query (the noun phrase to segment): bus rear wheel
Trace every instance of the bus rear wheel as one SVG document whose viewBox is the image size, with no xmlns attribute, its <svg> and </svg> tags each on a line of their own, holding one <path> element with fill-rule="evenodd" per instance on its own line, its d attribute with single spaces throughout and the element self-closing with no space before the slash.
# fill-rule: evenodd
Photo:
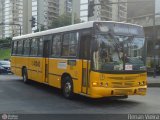
<svg viewBox="0 0 160 120">
<path fill-rule="evenodd" d="M 73 83 L 70 77 L 65 77 L 63 80 L 62 91 L 63 89 L 63 94 L 65 98 L 69 99 L 73 98 Z"/>
<path fill-rule="evenodd" d="M 28 69 L 24 68 L 22 73 L 23 81 L 24 83 L 28 83 L 28 77 L 27 70 Z"/>
</svg>

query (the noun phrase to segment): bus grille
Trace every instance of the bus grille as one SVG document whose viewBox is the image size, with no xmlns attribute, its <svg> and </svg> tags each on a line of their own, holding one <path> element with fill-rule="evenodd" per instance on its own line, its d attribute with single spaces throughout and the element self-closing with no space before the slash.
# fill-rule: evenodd
<svg viewBox="0 0 160 120">
<path fill-rule="evenodd" d="M 133 80 L 137 79 L 138 76 L 125 76 L 123 77 L 109 77 L 109 79 L 116 80 Z"/>
<path fill-rule="evenodd" d="M 133 82 L 112 82 L 112 87 L 115 88 L 122 88 L 135 87 L 135 83 Z"/>
</svg>

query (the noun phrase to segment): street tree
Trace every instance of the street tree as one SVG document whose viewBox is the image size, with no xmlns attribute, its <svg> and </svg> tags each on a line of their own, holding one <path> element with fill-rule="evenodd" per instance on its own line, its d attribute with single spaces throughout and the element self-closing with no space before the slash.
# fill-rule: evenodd
<svg viewBox="0 0 160 120">
<path fill-rule="evenodd" d="M 71 22 L 72 17 L 70 13 L 66 13 L 68 14 L 63 14 L 58 17 L 55 19 L 53 21 L 51 25 L 50 29 L 54 28 L 61 27 L 73 24 Z M 82 21 L 76 17 L 76 16 L 75 14 L 74 23 L 79 23 Z"/>
</svg>

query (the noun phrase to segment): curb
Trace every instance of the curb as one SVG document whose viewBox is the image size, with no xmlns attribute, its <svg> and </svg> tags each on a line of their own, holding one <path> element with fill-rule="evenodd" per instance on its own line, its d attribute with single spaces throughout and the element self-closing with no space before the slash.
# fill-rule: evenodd
<svg viewBox="0 0 160 120">
<path fill-rule="evenodd" d="M 151 87 L 160 87 L 160 83 L 150 83 L 146 86 Z"/>
</svg>

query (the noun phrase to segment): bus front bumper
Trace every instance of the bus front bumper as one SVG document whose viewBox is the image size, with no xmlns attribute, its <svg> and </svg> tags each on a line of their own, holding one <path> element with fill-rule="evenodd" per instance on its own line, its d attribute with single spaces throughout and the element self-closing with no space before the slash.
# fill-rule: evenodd
<svg viewBox="0 0 160 120">
<path fill-rule="evenodd" d="M 124 88 L 113 88 L 97 87 L 92 87 L 90 93 L 90 95 L 89 96 L 93 98 L 99 98 L 113 96 L 119 96 L 134 95 L 142 95 L 142 96 L 146 95 L 147 90 L 147 86 L 140 86 L 140 87 Z"/>
</svg>

